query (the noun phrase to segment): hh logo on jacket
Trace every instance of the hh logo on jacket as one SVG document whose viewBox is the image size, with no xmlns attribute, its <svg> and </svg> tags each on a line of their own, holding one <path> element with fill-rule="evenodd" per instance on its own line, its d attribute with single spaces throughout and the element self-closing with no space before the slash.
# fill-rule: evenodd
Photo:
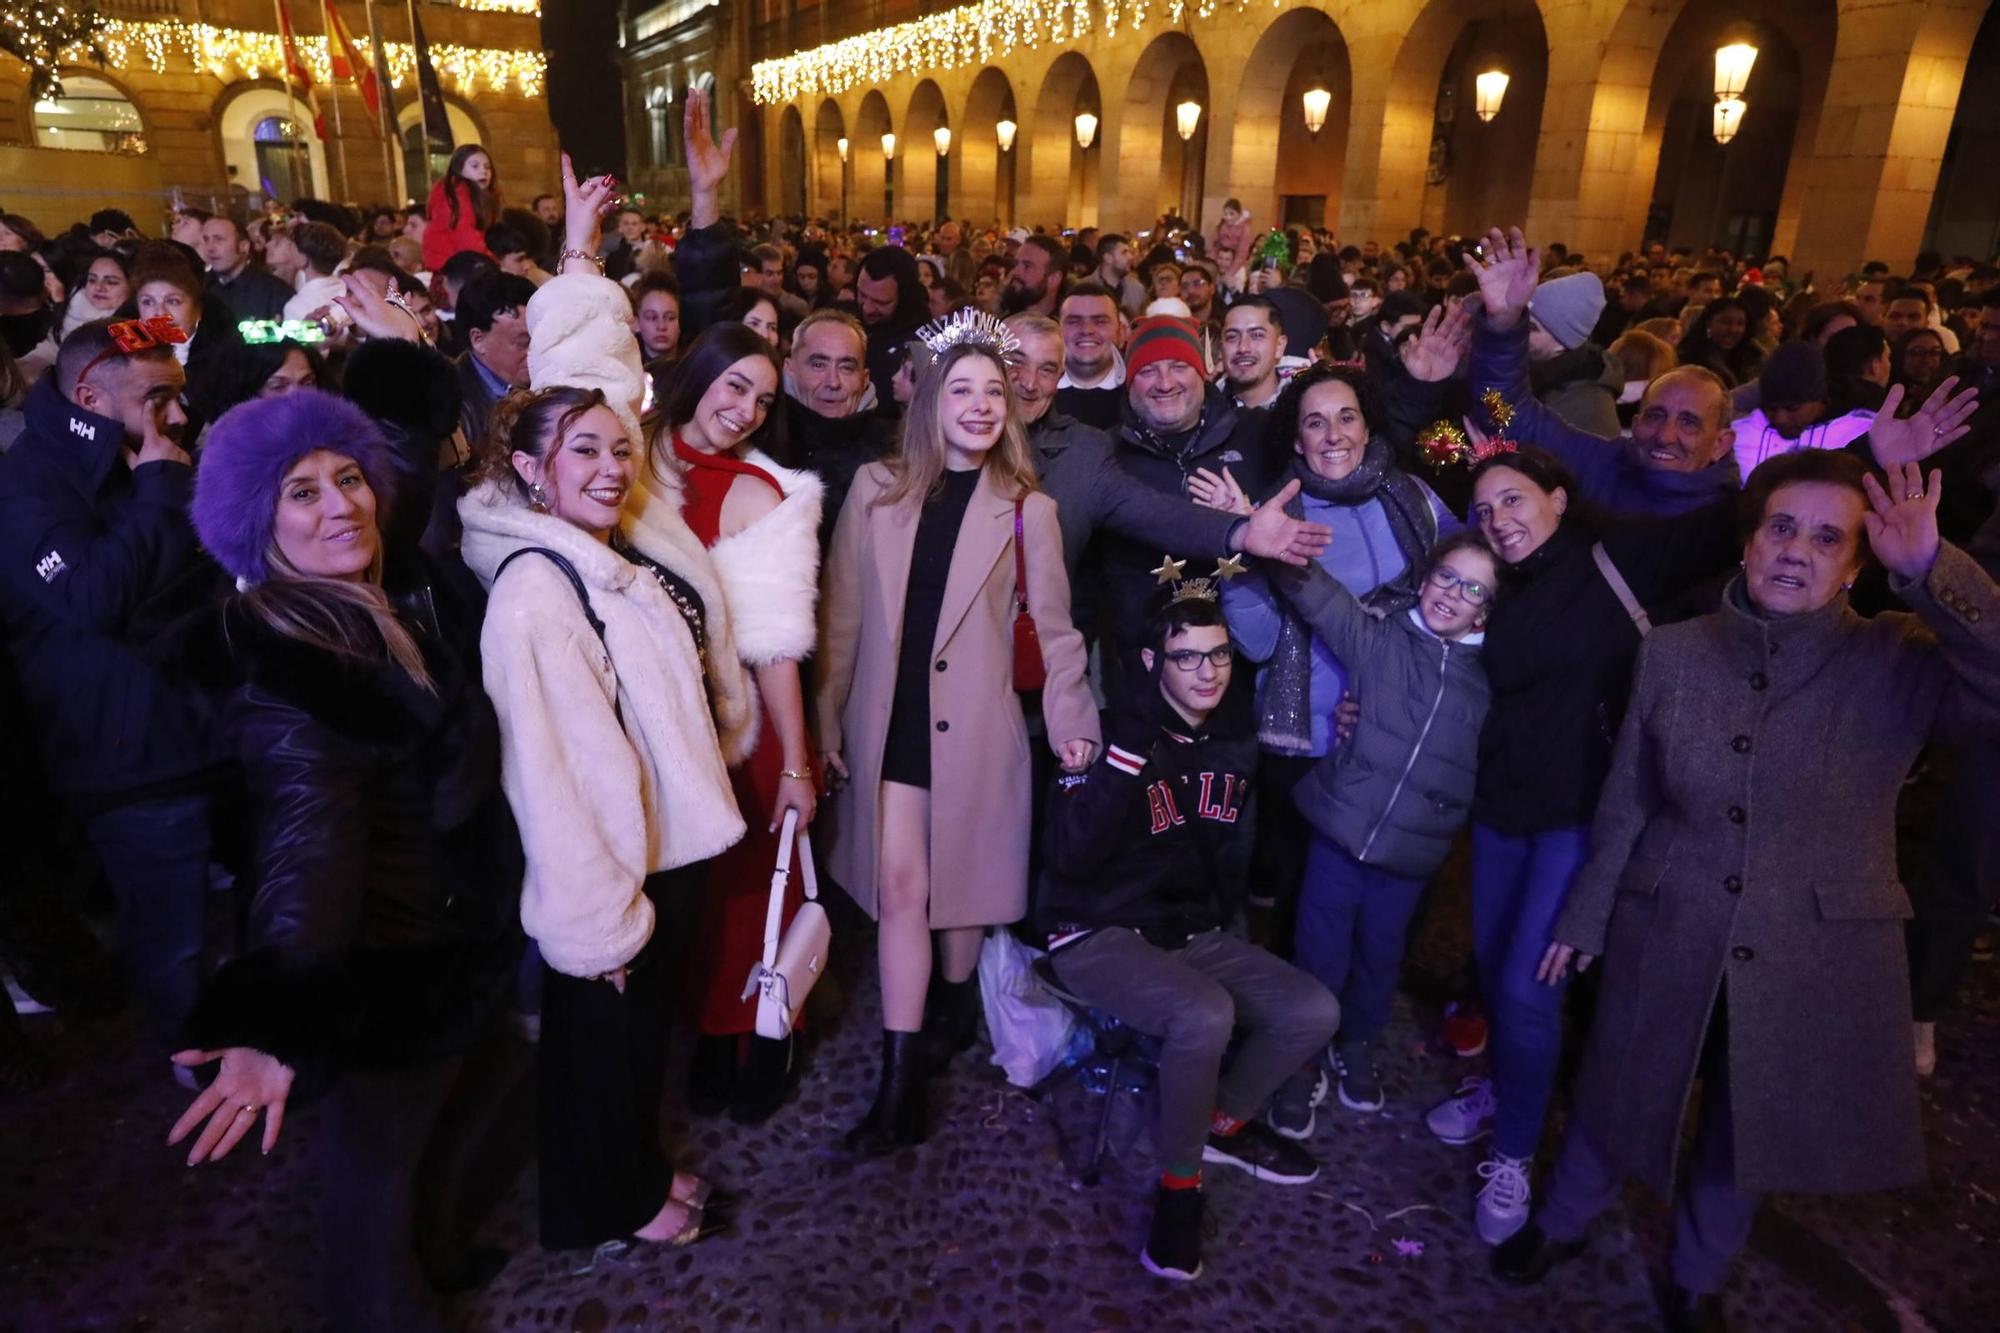
<svg viewBox="0 0 2000 1333">
<path fill-rule="evenodd" d="M 1174 789 L 1176 784 L 1185 789 L 1194 781 L 1198 781 L 1194 810 L 1198 818 L 1225 824 L 1234 824 L 1238 821 L 1246 782 L 1238 775 L 1230 773 L 1201 772 L 1196 779 L 1184 775 L 1172 781 L 1163 779 L 1149 784 L 1147 793 L 1151 816 L 1150 834 L 1157 835 L 1187 822 L 1180 808 L 1187 798 L 1186 789 L 1176 796 Z M 1222 780 L 1219 798 L 1216 789 L 1218 777 Z"/>
<path fill-rule="evenodd" d="M 68 568 L 58 551 L 52 550 L 36 562 L 36 573 L 46 583 L 50 583 Z"/>
</svg>

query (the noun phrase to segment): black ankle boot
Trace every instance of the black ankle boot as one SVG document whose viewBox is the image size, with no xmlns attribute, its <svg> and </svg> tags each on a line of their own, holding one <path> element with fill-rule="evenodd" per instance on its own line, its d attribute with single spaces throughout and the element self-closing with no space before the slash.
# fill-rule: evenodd
<svg viewBox="0 0 2000 1333">
<path fill-rule="evenodd" d="M 867 1156 L 880 1156 L 922 1142 L 925 1136 L 924 1119 L 925 1072 L 918 1057 L 919 1033 L 884 1030 L 881 1075 L 875 1102 L 866 1118 L 845 1137 L 848 1151 Z"/>
<path fill-rule="evenodd" d="M 730 1119 L 739 1124 L 758 1124 L 770 1118 L 784 1103 L 789 1089 L 795 1038 L 772 1039 L 752 1034 L 746 1061 L 737 1073 L 729 1108 Z"/>
<path fill-rule="evenodd" d="M 689 1072 L 687 1104 L 690 1113 L 699 1116 L 718 1115 L 730 1107 L 737 1076 L 739 1038 L 735 1036 L 713 1036 L 704 1034 L 697 1038 Z"/>
<path fill-rule="evenodd" d="M 928 1072 L 933 1075 L 941 1074 L 956 1056 L 976 1042 L 981 1004 L 977 975 L 960 982 L 951 982 L 934 973 L 927 1001 L 923 1033 L 923 1057 Z"/>
</svg>

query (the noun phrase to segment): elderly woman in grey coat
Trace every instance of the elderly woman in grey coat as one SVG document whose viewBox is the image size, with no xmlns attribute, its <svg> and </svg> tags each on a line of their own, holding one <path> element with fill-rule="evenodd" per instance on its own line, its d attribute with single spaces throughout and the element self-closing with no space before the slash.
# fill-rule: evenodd
<svg viewBox="0 0 2000 1333">
<path fill-rule="evenodd" d="M 1582 1249 L 1588 1224 L 1633 1173 L 1664 1194 L 1673 1183 L 1684 1113 L 1697 1077 L 1704 1087 L 1690 1171 L 1677 1201 L 1669 1326 L 1702 1329 L 1720 1323 L 1718 1294 L 1763 1193 L 1879 1190 L 1909 1185 L 1924 1177 L 1903 928 L 1911 909 L 1896 874 L 1894 813 L 1899 786 L 1928 737 L 2000 734 L 2000 588 L 1968 555 L 1938 537 L 1939 475 L 1906 463 L 1886 469 L 1886 489 L 1851 455 L 1808 450 L 1767 461 L 1745 488 L 1744 566 L 1715 615 L 1655 631 L 1642 648 L 1634 693 L 1592 832 L 1592 854 L 1559 919 L 1540 974 L 1548 983 L 1602 955 L 1605 975 L 1568 1132 L 1542 1212 L 1493 1256 L 1498 1275 L 1527 1283 Z M 1871 549 L 1911 613 L 1858 618 L 1843 596 Z"/>
</svg>

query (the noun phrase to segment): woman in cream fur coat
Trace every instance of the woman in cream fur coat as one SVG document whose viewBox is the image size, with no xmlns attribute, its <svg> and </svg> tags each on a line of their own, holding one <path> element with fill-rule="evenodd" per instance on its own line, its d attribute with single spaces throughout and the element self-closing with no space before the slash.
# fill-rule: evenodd
<svg viewBox="0 0 2000 1333">
<path fill-rule="evenodd" d="M 608 180 L 578 185 L 564 160 L 569 226 L 564 274 L 544 285 L 528 306 L 531 388 L 502 400 L 480 452 L 479 481 L 460 503 L 465 560 L 491 593 L 482 633 L 485 684 L 501 720 L 503 784 L 521 829 L 527 864 L 521 915 L 544 957 L 541 1065 L 540 1232 L 545 1247 L 564 1248 L 648 1241 L 687 1245 L 720 1227 L 707 1184 L 671 1168 L 657 1132 L 673 986 L 670 944 L 654 931 L 663 907 L 701 884 L 707 861 L 737 841 L 744 828 L 728 778 L 726 753 L 748 745 L 752 714 L 714 567 L 694 534 L 665 521 L 646 555 L 617 541 L 619 523 L 644 461 L 635 410 L 644 382 L 634 346 L 622 323 L 623 291 L 593 271 L 598 219 L 611 200 Z"/>
<path fill-rule="evenodd" d="M 815 612 L 822 484 L 814 474 L 782 468 L 766 451 L 783 453 L 784 413 L 772 410 L 780 389 L 780 367 L 767 341 L 746 325 L 729 321 L 706 329 L 676 364 L 664 385 L 648 461 L 622 531 L 639 552 L 651 552 L 668 532 L 690 529 L 708 548 L 720 585 L 738 656 L 756 688 L 757 741 L 731 774 L 748 828 L 744 839 L 711 863 L 690 971 L 698 996 L 699 1032 L 689 1091 L 689 1107 L 700 1115 L 727 1109 L 741 1124 L 763 1121 L 784 1102 L 793 1042 L 755 1034 L 757 1002 L 745 997 L 746 979 L 761 958 L 772 876 L 784 817 L 796 812 L 801 839 L 813 817 L 817 795 L 798 664 L 812 654 L 818 636 Z M 787 920 L 802 899 L 795 852 Z"/>
</svg>

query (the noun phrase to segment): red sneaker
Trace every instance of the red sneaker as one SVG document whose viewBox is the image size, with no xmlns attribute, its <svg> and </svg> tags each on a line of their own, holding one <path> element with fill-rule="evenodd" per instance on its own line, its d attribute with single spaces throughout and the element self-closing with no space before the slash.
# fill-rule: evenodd
<svg viewBox="0 0 2000 1333">
<path fill-rule="evenodd" d="M 1488 1024 L 1483 1012 L 1475 1001 L 1469 1001 L 1448 1003 L 1438 1028 L 1438 1037 L 1461 1058 L 1474 1058 L 1484 1053 L 1488 1043 Z"/>
</svg>

